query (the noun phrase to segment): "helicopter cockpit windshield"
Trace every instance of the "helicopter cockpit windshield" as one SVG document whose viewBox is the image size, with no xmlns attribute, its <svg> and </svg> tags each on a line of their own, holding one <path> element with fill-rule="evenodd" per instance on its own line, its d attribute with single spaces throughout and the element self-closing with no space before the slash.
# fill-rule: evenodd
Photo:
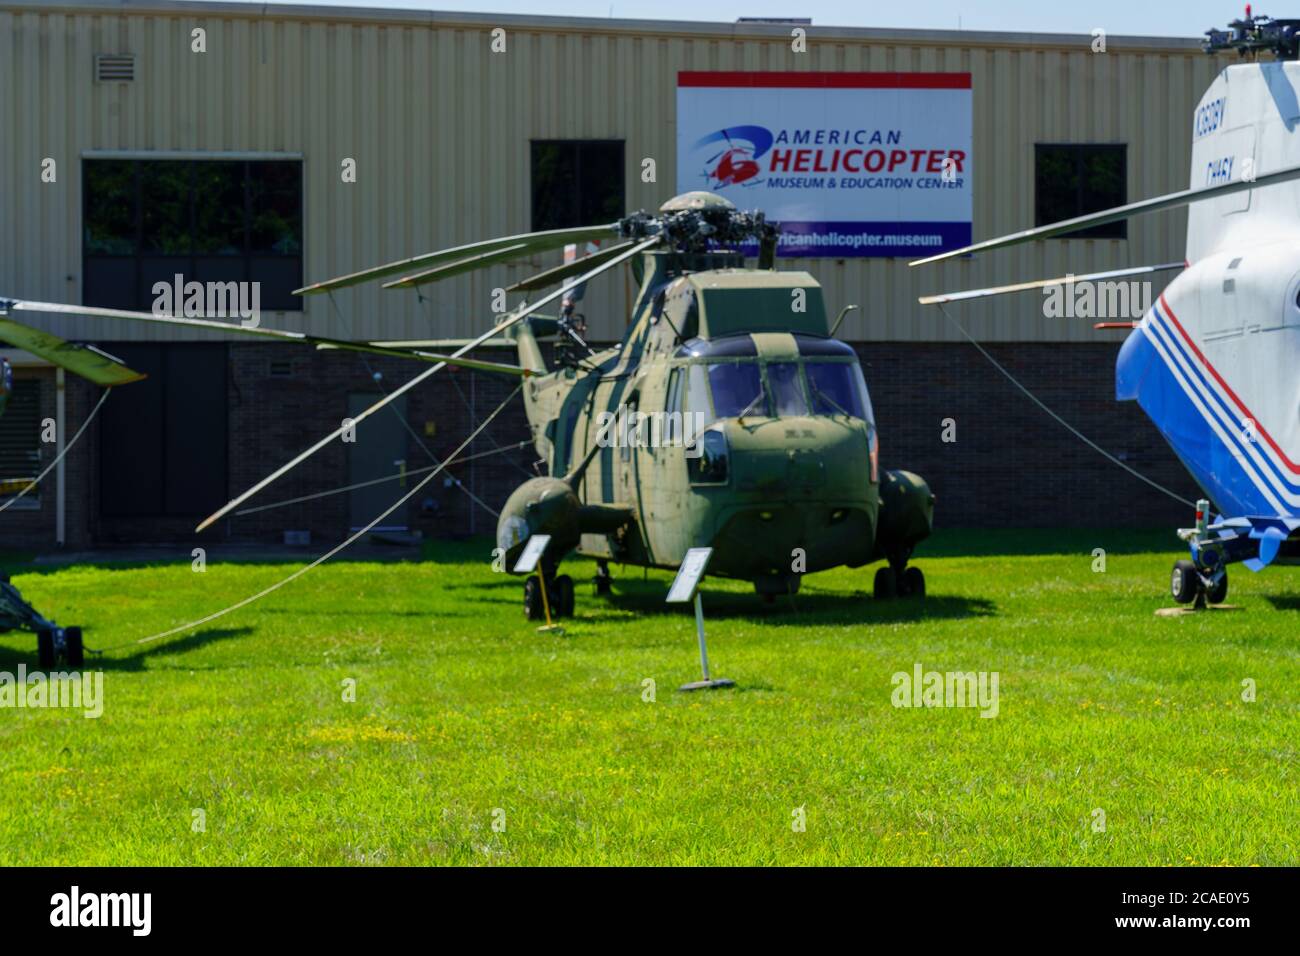
<svg viewBox="0 0 1300 956">
<path fill-rule="evenodd" d="M 874 417 L 864 377 L 860 365 L 856 362 L 837 362 L 823 360 L 805 362 L 804 366 L 812 402 L 812 414 L 817 415 L 844 415 L 872 422 Z"/>
<path fill-rule="evenodd" d="M 707 366 L 709 389 L 712 393 L 713 405 L 711 418 L 727 418 L 742 417 L 746 414 L 766 414 L 767 397 L 762 384 L 758 362 L 754 360 L 711 364 Z M 691 411 L 709 411 L 705 407 L 706 397 L 701 394 L 698 408 L 692 406 Z"/>
<path fill-rule="evenodd" d="M 726 419 L 814 416 L 855 418 L 874 425 L 873 410 L 862 369 L 851 347 L 838 341 L 797 335 L 800 357 L 764 359 L 746 336 L 710 343 L 692 342 L 683 353 L 697 360 L 690 365 L 680 389 L 670 389 L 670 409 L 700 414 L 706 423 Z"/>
<path fill-rule="evenodd" d="M 777 361 L 762 363 L 756 359 L 699 365 L 693 368 L 688 410 L 703 413 L 709 421 L 723 418 L 820 416 L 857 418 L 872 424 L 874 417 L 868 392 L 861 368 L 856 361 L 819 359 L 801 361 Z M 711 394 L 712 408 L 707 402 Z"/>
</svg>

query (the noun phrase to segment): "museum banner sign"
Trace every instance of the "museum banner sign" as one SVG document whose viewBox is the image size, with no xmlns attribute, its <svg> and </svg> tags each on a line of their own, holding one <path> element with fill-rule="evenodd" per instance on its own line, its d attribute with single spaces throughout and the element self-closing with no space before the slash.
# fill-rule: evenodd
<svg viewBox="0 0 1300 956">
<path fill-rule="evenodd" d="M 777 254 L 788 257 L 880 257 L 929 255 L 970 244 L 972 237 L 972 102 L 970 73 L 679 72 L 677 90 L 677 191 L 708 190 L 728 198 L 742 209 L 760 209 L 783 227 Z"/>
</svg>

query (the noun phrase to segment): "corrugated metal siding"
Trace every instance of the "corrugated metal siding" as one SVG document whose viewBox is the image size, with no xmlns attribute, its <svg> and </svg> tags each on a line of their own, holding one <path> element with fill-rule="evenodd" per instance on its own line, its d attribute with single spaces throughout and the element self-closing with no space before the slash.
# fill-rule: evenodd
<svg viewBox="0 0 1300 956">
<path fill-rule="evenodd" d="M 305 280 L 312 281 L 437 248 L 526 230 L 530 227 L 529 139 L 539 138 L 626 139 L 628 207 L 654 208 L 675 191 L 675 75 L 678 70 L 969 70 L 974 88 L 975 236 L 982 239 L 1033 224 L 1033 151 L 1035 142 L 1127 142 L 1130 200 L 1186 186 L 1192 109 L 1222 63 L 1188 47 L 1112 43 L 1108 54 L 1088 53 L 1085 37 L 1072 49 L 1055 38 L 1046 50 L 985 40 L 836 39 L 812 31 L 807 54 L 793 54 L 786 41 L 719 31 L 584 21 L 585 26 L 501 17 L 509 32 L 507 54 L 489 53 L 491 22 L 430 25 L 411 16 L 349 22 L 321 14 L 248 14 L 0 11 L 0 126 L 7 134 L 0 174 L 0 293 L 81 302 L 81 156 L 96 150 L 206 150 L 300 153 L 304 158 Z M 825 286 L 828 308 L 861 303 L 840 334 L 858 340 L 954 340 L 940 313 L 915 305 L 918 294 L 1182 259 L 1185 213 L 1171 212 L 1131 221 L 1128 240 L 1048 241 L 937 267 L 909 269 L 904 260 L 783 260 L 784 268 L 811 270 Z M 492 290 L 556 262 L 555 256 L 425 288 L 423 305 L 414 294 L 368 287 L 310 300 L 305 314 L 265 315 L 262 322 L 335 336 L 400 338 L 474 334 L 488 327 Z M 984 340 L 1093 340 L 1089 321 L 1044 320 L 1039 296 L 1032 293 L 957 309 Z M 594 340 L 618 338 L 632 296 L 629 277 L 601 279 L 584 304 Z M 197 338 L 74 318 L 49 322 L 60 335 L 85 339 Z M 94 55 L 135 53 L 137 78 L 131 85 L 94 83 Z M 658 184 L 643 184 L 638 173 L 643 156 L 657 159 Z M 340 182 L 340 162 L 347 156 L 359 162 L 356 185 Z M 40 184 L 41 159 L 58 160 L 58 184 Z M 190 53 L 190 30 L 207 29 L 207 54 Z"/>
</svg>

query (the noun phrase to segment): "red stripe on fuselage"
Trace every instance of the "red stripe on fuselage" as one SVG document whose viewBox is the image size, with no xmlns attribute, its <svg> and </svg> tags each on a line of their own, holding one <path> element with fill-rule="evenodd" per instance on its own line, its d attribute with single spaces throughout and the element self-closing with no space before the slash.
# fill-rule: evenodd
<svg viewBox="0 0 1300 956">
<path fill-rule="evenodd" d="M 1252 412 L 1247 407 L 1207 359 L 1178 320 L 1162 293 L 1159 298 L 1160 304 L 1181 336 L 1205 368 L 1221 386 L 1232 401 L 1246 417 L 1253 422 L 1255 429 L 1282 460 L 1285 465 L 1292 473 L 1300 474 L 1300 466 L 1290 460 Z"/>
</svg>

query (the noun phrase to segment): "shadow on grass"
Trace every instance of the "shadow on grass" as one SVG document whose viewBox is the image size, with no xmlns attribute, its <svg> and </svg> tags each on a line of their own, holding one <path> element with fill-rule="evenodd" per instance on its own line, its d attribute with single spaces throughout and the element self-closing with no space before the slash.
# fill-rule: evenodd
<svg viewBox="0 0 1300 956">
<path fill-rule="evenodd" d="M 139 649 L 121 656 L 101 656 L 92 636 L 87 643 L 84 669 L 111 671 L 142 671 L 149 657 L 187 653 L 218 641 L 250 635 L 255 629 L 247 626 L 238 628 L 223 628 L 200 630 L 188 635 L 144 645 L 137 645 Z M 36 638 L 33 633 L 29 650 L 0 646 L 0 669 L 7 669 L 21 663 L 26 664 L 29 671 L 38 670 Z M 120 645 L 103 648 L 111 654 L 131 651 L 132 645 Z M 55 671 L 65 671 L 71 669 L 60 663 Z"/>
<path fill-rule="evenodd" d="M 930 594 L 924 599 L 905 599 L 878 601 L 863 593 L 837 594 L 823 592 L 803 593 L 792 598 L 787 596 L 766 604 L 758 595 L 726 591 L 711 592 L 706 589 L 702 594 L 706 619 L 722 617 L 752 619 L 774 627 L 805 627 L 815 624 L 880 624 L 995 616 L 996 604 L 985 599 Z M 666 586 L 650 582 L 630 582 L 616 586 L 615 592 L 607 598 L 590 597 L 580 601 L 583 621 L 625 620 L 629 613 L 639 616 L 688 616 L 693 613 L 689 605 L 669 605 L 665 603 Z"/>
<path fill-rule="evenodd" d="M 862 591 L 839 593 L 821 590 L 806 590 L 792 598 L 786 595 L 768 604 L 754 592 L 708 589 L 707 582 L 703 592 L 706 617 L 748 618 L 778 626 L 806 626 L 810 624 L 888 623 L 992 616 L 997 613 L 994 602 L 984 599 L 932 594 L 923 600 L 907 599 L 877 601 Z M 577 606 L 581 620 L 593 623 L 626 620 L 629 614 L 640 616 L 669 616 L 693 613 L 689 605 L 666 605 L 665 599 L 671 579 L 666 577 L 646 580 L 629 576 L 615 578 L 614 592 L 607 597 L 595 596 L 583 577 L 575 577 Z M 472 598 L 476 603 L 522 606 L 522 578 L 503 575 L 493 581 L 473 581 L 447 587 L 448 591 L 457 590 L 489 592 Z M 440 609 L 438 616 L 466 616 Z"/>
<path fill-rule="evenodd" d="M 1284 611 L 1300 611 L 1300 595 L 1292 594 L 1284 594 L 1282 595 L 1265 595 L 1265 599 L 1272 605 L 1274 609 Z"/>
</svg>

